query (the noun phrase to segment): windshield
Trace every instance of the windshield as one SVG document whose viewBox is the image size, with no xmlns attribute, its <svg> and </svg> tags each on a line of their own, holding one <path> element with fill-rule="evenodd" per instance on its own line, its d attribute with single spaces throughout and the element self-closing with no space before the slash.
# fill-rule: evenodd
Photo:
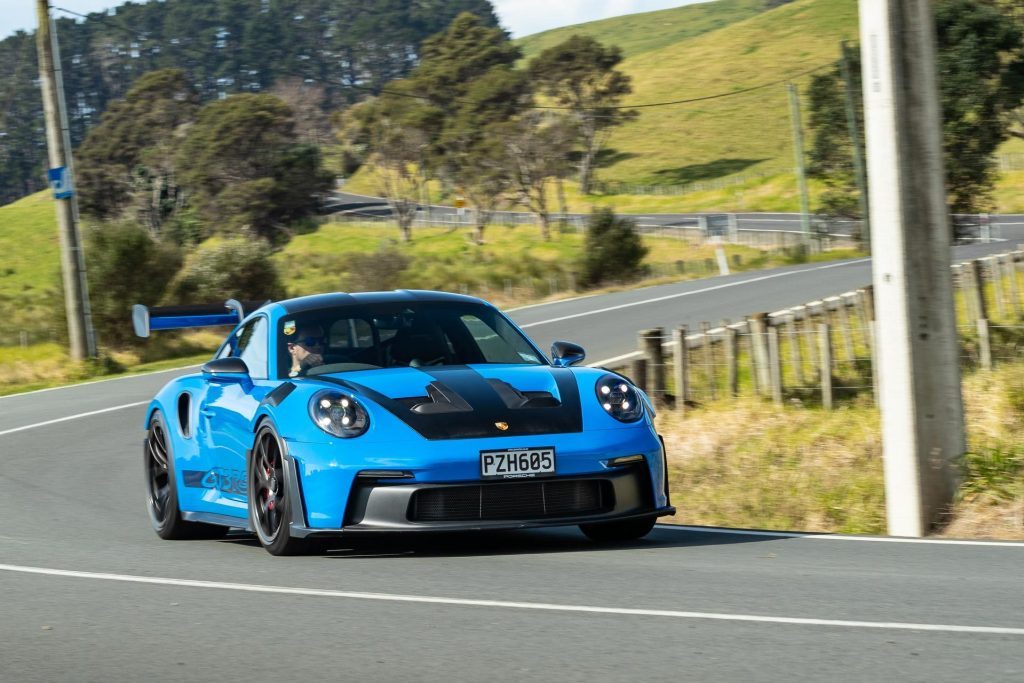
<svg viewBox="0 0 1024 683">
<path fill-rule="evenodd" d="M 279 376 L 296 376 L 390 367 L 413 367 L 492 363 L 539 364 L 546 363 L 524 336 L 495 309 L 481 304 L 438 302 L 405 302 L 315 310 L 284 317 L 277 323 Z"/>
</svg>

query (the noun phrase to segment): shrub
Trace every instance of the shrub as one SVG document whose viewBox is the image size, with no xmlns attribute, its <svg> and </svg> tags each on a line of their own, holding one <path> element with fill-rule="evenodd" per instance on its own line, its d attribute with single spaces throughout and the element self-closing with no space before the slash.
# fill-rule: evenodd
<svg viewBox="0 0 1024 683">
<path fill-rule="evenodd" d="M 232 298 L 242 300 L 279 299 L 284 297 L 284 288 L 276 268 L 271 259 L 271 249 L 263 240 L 234 238 L 225 240 L 211 240 L 201 245 L 189 258 L 185 265 L 174 279 L 164 300 L 166 304 L 210 303 Z"/>
<path fill-rule="evenodd" d="M 609 281 L 620 282 L 634 279 L 642 275 L 645 269 L 642 262 L 648 251 L 636 229 L 636 225 L 633 221 L 615 216 L 614 212 L 608 208 L 594 209 L 588 221 L 580 282 L 582 286 L 596 286 Z"/>
<path fill-rule="evenodd" d="M 87 276 L 93 322 L 99 342 L 109 346 L 122 346 L 136 341 L 131 324 L 131 308 L 132 304 L 156 305 L 162 298 L 167 286 L 181 265 L 182 254 L 176 245 L 155 240 L 147 229 L 131 221 L 120 221 L 92 228 L 88 234 L 86 242 Z M 63 293 L 58 290 L 53 308 L 55 320 L 64 321 Z M 64 325 L 58 324 L 57 329 L 63 329 Z"/>
<path fill-rule="evenodd" d="M 359 253 L 350 255 L 347 259 L 347 274 L 345 278 L 345 288 L 350 291 L 387 291 L 398 287 L 403 273 L 411 263 L 411 258 L 392 245 L 381 245 L 373 254 Z"/>
</svg>

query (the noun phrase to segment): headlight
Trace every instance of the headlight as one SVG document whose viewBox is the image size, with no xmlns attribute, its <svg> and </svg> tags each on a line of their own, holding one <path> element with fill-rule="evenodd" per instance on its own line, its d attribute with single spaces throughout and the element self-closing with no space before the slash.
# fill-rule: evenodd
<svg viewBox="0 0 1024 683">
<path fill-rule="evenodd" d="M 633 422 L 641 418 L 643 414 L 643 403 L 637 390 L 630 384 L 620 377 L 609 374 L 598 379 L 595 389 L 598 401 L 606 412 L 616 419 L 622 422 Z"/>
<path fill-rule="evenodd" d="M 329 434 L 343 438 L 350 438 L 357 437 L 366 432 L 369 426 L 369 417 L 367 412 L 352 396 L 331 390 L 325 390 L 317 393 L 312 397 L 309 407 L 311 417 L 315 424 Z"/>
</svg>

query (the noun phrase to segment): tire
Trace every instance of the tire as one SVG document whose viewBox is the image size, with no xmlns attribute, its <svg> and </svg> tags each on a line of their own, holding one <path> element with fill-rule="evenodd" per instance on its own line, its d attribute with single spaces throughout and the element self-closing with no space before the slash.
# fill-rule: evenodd
<svg viewBox="0 0 1024 683">
<path fill-rule="evenodd" d="M 258 430 L 248 467 L 248 503 L 250 523 L 259 541 L 266 551 L 275 556 L 305 554 L 312 546 L 306 539 L 294 538 L 290 535 L 290 524 L 292 505 L 298 502 L 291 500 L 289 483 L 284 465 L 284 457 L 280 438 L 271 424 L 267 423 Z"/>
<path fill-rule="evenodd" d="M 151 417 L 143 454 L 146 483 L 146 498 L 147 508 L 152 525 L 158 536 L 165 540 L 213 539 L 224 536 L 228 532 L 228 527 L 185 521 L 181 516 L 177 495 L 173 453 L 165 417 L 159 410 Z"/>
<path fill-rule="evenodd" d="M 655 516 L 632 519 L 588 524 L 581 524 L 580 529 L 587 537 L 596 542 L 605 543 L 615 543 L 636 540 L 645 536 L 652 531 L 657 519 Z"/>
</svg>

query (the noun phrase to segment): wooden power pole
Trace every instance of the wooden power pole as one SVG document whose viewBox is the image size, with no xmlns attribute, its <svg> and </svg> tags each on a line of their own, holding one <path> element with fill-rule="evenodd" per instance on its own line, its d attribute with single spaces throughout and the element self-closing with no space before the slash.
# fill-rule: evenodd
<svg viewBox="0 0 1024 683">
<path fill-rule="evenodd" d="M 50 20 L 48 0 L 37 0 L 38 29 L 37 34 L 37 47 L 46 126 L 50 182 L 54 189 L 60 237 L 62 277 L 70 345 L 69 354 L 74 361 L 96 356 L 96 347 L 91 325 L 84 256 L 78 226 L 77 201 L 73 184 L 70 140 L 58 61 L 55 57 L 55 37 Z"/>
<path fill-rule="evenodd" d="M 945 194 L 941 121 L 932 0 L 860 0 L 859 7 L 869 184 L 877 342 L 874 346 L 878 371 L 888 527 L 891 535 L 918 537 L 927 534 L 949 509 L 958 485 L 958 462 L 966 450 L 950 264 L 951 232 Z"/>
</svg>

